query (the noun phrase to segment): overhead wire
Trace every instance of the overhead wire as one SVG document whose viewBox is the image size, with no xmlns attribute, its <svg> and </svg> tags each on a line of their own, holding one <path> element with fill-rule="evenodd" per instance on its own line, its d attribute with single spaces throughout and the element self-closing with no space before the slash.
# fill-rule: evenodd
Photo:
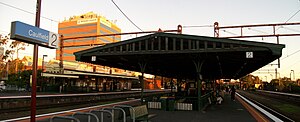
<svg viewBox="0 0 300 122">
<path fill-rule="evenodd" d="M 300 52 L 300 49 L 296 51 L 291 54 L 286 56 L 287 57 L 281 58 L 281 61 L 299 52 Z"/>
<path fill-rule="evenodd" d="M 285 21 L 286 24 L 288 21 L 289 21 L 300 12 L 300 8 L 298 11 L 293 14 L 290 18 Z"/>
<path fill-rule="evenodd" d="M 297 60 L 296 62 L 289 66 L 285 67 L 286 68 L 281 71 L 286 71 L 287 70 L 291 67 L 299 63 L 300 63 L 300 60 Z"/>
<path fill-rule="evenodd" d="M 286 23 L 292 19 L 294 17 L 300 12 L 300 9 L 296 11 L 290 18 L 285 21 L 285 23 Z M 281 26 L 275 30 L 277 31 L 281 28 L 283 28 L 283 26 Z"/>
<path fill-rule="evenodd" d="M 13 8 L 24 12 L 27 13 L 34 15 L 35 15 L 35 13 L 22 9 L 8 4 L 1 2 L 0 3 L 0 4 Z M 58 21 L 47 17 L 41 16 L 43 18 L 51 21 L 60 22 Z"/>
<path fill-rule="evenodd" d="M 286 27 L 281 27 L 283 28 L 287 30 L 288 30 L 300 33 L 300 31 L 298 30 Z"/>
<path fill-rule="evenodd" d="M 247 29 L 250 30 L 261 33 L 268 34 L 267 32 L 261 31 L 256 29 L 250 28 Z"/>
<path fill-rule="evenodd" d="M 139 27 L 127 16 L 120 8 L 113 0 L 111 0 L 113 3 L 118 9 L 130 22 L 138 29 L 143 32 L 145 32 Z"/>
<path fill-rule="evenodd" d="M 224 30 L 222 31 L 233 35 L 238 35 L 234 33 L 229 31 Z"/>
<path fill-rule="evenodd" d="M 212 25 L 192 25 L 190 26 L 182 26 L 182 28 L 193 28 L 206 27 L 215 27 Z"/>
</svg>

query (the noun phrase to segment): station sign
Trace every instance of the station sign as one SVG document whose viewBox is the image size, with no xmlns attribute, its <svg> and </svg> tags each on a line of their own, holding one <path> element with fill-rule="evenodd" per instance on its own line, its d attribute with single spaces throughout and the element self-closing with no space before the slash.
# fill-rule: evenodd
<svg viewBox="0 0 300 122">
<path fill-rule="evenodd" d="M 11 25 L 11 37 L 9 38 L 33 44 L 38 44 L 41 46 L 47 47 L 50 48 L 57 48 L 58 46 L 59 38 L 59 34 L 54 33 L 37 27 L 31 25 L 18 21 L 14 21 Z"/>
<path fill-rule="evenodd" d="M 246 52 L 246 58 L 253 58 L 253 52 Z"/>
</svg>

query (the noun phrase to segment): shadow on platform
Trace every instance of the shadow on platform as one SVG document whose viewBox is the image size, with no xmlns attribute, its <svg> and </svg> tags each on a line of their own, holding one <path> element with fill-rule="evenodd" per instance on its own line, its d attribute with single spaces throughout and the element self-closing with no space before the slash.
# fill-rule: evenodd
<svg viewBox="0 0 300 122">
<path fill-rule="evenodd" d="M 153 109 L 149 109 L 149 113 L 154 113 L 158 115 L 154 118 L 150 120 L 153 122 L 256 122 L 256 121 L 243 105 L 237 100 L 234 101 L 230 100 L 230 95 L 226 94 L 225 95 L 225 101 L 223 101 L 221 105 L 211 105 L 204 111 L 166 111 Z"/>
</svg>

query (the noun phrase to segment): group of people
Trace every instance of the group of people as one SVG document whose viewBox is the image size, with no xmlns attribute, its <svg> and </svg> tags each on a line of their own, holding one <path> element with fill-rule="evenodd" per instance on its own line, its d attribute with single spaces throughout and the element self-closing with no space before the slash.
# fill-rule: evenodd
<svg viewBox="0 0 300 122">
<path fill-rule="evenodd" d="M 233 100 L 234 102 L 235 98 L 235 94 L 236 90 L 234 86 L 232 86 L 229 90 L 229 87 L 226 87 L 226 92 L 230 94 L 231 94 L 231 100 Z"/>
<path fill-rule="evenodd" d="M 236 90 L 234 86 L 230 87 L 232 88 L 227 87 L 225 88 L 225 92 L 230 94 L 231 96 L 231 100 L 234 101 L 235 101 L 235 96 Z M 221 104 L 224 99 L 224 93 L 223 95 L 224 92 L 220 90 L 217 90 L 216 97 L 217 104 Z"/>
</svg>

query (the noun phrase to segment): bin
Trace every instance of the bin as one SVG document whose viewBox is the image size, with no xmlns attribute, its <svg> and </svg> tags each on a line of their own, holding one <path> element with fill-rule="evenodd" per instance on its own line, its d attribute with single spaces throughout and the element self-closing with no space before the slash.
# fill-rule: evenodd
<svg viewBox="0 0 300 122">
<path fill-rule="evenodd" d="M 167 102 L 168 107 L 167 110 L 170 111 L 174 111 L 175 109 L 175 97 L 168 97 Z"/>
<path fill-rule="evenodd" d="M 167 111 L 167 97 L 162 97 L 160 98 L 161 104 L 161 109 Z"/>
<path fill-rule="evenodd" d="M 167 111 L 174 111 L 175 109 L 175 97 L 161 97 L 160 102 L 161 100 L 161 109 Z"/>
</svg>

